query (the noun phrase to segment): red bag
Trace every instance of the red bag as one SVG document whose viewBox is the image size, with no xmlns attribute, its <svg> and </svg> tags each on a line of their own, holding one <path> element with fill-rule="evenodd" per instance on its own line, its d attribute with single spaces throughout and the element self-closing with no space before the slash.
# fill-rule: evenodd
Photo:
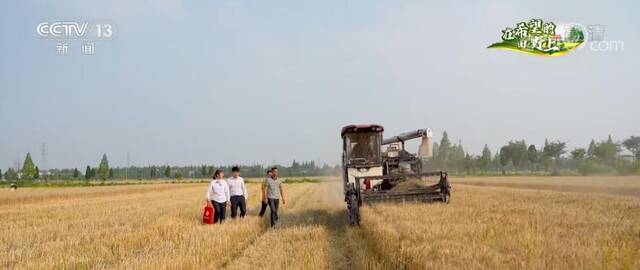
<svg viewBox="0 0 640 270">
<path fill-rule="evenodd" d="M 204 208 L 203 219 L 203 223 L 208 224 L 214 224 L 214 210 L 213 208 L 209 206 L 205 206 Z"/>
</svg>

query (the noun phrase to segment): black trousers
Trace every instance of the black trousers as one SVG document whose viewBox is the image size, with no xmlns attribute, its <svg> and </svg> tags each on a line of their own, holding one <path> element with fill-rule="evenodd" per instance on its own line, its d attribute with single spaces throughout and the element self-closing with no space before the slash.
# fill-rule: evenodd
<svg viewBox="0 0 640 270">
<path fill-rule="evenodd" d="M 226 202 L 220 203 L 217 202 L 212 200 L 211 202 L 214 208 L 215 215 L 214 216 L 214 223 L 223 223 L 224 220 L 226 216 Z"/>
<path fill-rule="evenodd" d="M 265 213 L 268 206 L 268 203 L 267 203 L 263 201 L 261 201 L 261 207 L 259 215 L 260 217 L 264 216 Z"/>
<path fill-rule="evenodd" d="M 237 216 L 238 208 L 240 208 L 240 217 L 242 218 L 245 216 L 246 212 L 246 201 L 244 196 L 240 195 L 241 196 L 232 196 L 230 197 L 231 207 L 231 217 L 234 218 Z"/>
<path fill-rule="evenodd" d="M 268 204 L 270 209 L 271 219 L 271 226 L 274 227 L 278 219 L 278 213 L 279 203 L 279 199 L 268 199 Z"/>
</svg>

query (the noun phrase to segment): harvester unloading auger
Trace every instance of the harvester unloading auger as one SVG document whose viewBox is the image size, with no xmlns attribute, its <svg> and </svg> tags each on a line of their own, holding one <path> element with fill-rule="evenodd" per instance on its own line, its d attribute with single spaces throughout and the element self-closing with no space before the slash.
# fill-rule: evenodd
<svg viewBox="0 0 640 270">
<path fill-rule="evenodd" d="M 354 225 L 359 224 L 359 207 L 363 204 L 391 201 L 449 202 L 450 196 L 450 185 L 445 171 L 422 172 L 423 159 L 432 157 L 432 148 L 431 143 L 432 135 L 430 129 L 421 129 L 387 138 L 383 140 L 383 126 L 372 124 L 369 125 L 350 125 L 343 127 L 341 134 L 343 141 L 343 153 L 342 157 L 344 192 L 350 223 Z M 395 188 L 401 183 L 410 179 L 422 179 L 430 176 L 440 177 L 438 183 L 430 185 L 424 185 L 406 189 Z M 421 138 L 422 141 L 417 154 L 412 154 L 405 150 L 405 141 Z M 386 145 L 386 151 L 382 152 L 382 146 Z"/>
</svg>

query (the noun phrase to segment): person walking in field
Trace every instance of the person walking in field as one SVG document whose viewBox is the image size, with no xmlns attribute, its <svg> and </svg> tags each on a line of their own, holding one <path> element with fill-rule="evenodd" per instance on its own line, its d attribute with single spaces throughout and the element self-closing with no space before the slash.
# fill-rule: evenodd
<svg viewBox="0 0 640 270">
<path fill-rule="evenodd" d="M 239 167 L 235 166 L 232 169 L 232 177 L 226 180 L 229 186 L 231 207 L 231 218 L 235 219 L 238 213 L 238 207 L 240 210 L 240 218 L 244 218 L 246 211 L 246 204 L 248 197 L 248 195 L 244 180 L 240 175 L 240 171 Z"/>
<path fill-rule="evenodd" d="M 268 205 L 270 209 L 271 219 L 271 227 L 275 226 L 278 219 L 278 211 L 280 199 L 282 200 L 282 205 L 286 204 L 285 199 L 284 192 L 282 186 L 282 181 L 278 177 L 278 170 L 275 166 L 271 170 L 271 177 L 267 178 L 264 182 L 262 188 L 263 194 L 263 198 L 265 198 Z"/>
<path fill-rule="evenodd" d="M 260 217 L 263 217 L 266 211 L 268 205 L 267 200 L 267 199 L 265 196 L 264 190 L 263 192 L 261 192 L 262 197 L 261 200 L 261 208 L 259 214 Z M 267 171 L 267 175 L 265 179 L 265 181 L 269 178 L 271 178 L 271 169 L 268 169 Z"/>
<path fill-rule="evenodd" d="M 221 170 L 216 170 L 213 176 L 213 179 L 210 183 L 208 187 L 206 196 L 207 198 L 207 205 L 214 208 L 214 223 L 223 223 L 225 219 L 226 215 L 226 208 L 229 203 L 230 199 L 230 194 L 229 187 L 227 183 L 223 178 L 225 173 Z"/>
</svg>

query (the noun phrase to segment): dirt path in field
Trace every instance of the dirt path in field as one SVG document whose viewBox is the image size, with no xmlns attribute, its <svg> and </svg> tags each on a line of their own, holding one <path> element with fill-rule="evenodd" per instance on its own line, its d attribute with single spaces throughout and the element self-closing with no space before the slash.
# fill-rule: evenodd
<svg viewBox="0 0 640 270">
<path fill-rule="evenodd" d="M 292 268 L 331 269 L 379 269 L 378 263 L 371 256 L 359 228 L 350 226 L 347 221 L 344 203 L 342 201 L 342 191 L 338 183 L 323 183 L 308 186 L 296 199 L 290 198 L 288 204 L 281 208 L 280 219 L 277 226 L 273 228 L 268 228 L 241 252 L 222 265 L 228 269 L 267 268 L 277 268 L 281 269 Z M 264 218 L 268 227 L 269 209 Z"/>
<path fill-rule="evenodd" d="M 246 251 L 257 245 L 260 245 L 267 236 L 269 232 L 269 209 L 267 209 L 263 218 L 264 225 L 261 231 L 242 248 L 238 250 L 222 263 L 222 267 L 227 269 L 236 267 L 241 262 L 246 260 L 244 259 Z M 310 185 L 299 186 L 285 186 L 285 195 L 290 194 L 288 197 L 288 203 L 284 205 L 280 203 L 280 217 L 281 221 L 287 219 L 283 217 L 287 211 L 284 209 L 291 208 L 296 209 L 303 199 L 311 194 L 312 190 Z M 252 210 L 249 210 L 249 213 L 254 213 L 259 212 L 259 205 Z M 298 191 L 294 191 L 291 189 L 303 189 Z M 265 261 L 268 256 L 262 256 Z M 264 252 L 268 253 L 268 249 Z"/>
<path fill-rule="evenodd" d="M 526 183 L 500 183 L 492 182 L 470 181 L 462 181 L 458 182 L 453 182 L 454 185 L 468 185 L 488 187 L 504 187 L 522 189 L 544 190 L 548 190 L 566 192 L 596 193 L 600 193 L 630 196 L 640 196 L 640 188 L 626 187 L 614 187 L 598 186 L 580 185 L 582 186 L 574 185 L 552 184 Z"/>
</svg>

